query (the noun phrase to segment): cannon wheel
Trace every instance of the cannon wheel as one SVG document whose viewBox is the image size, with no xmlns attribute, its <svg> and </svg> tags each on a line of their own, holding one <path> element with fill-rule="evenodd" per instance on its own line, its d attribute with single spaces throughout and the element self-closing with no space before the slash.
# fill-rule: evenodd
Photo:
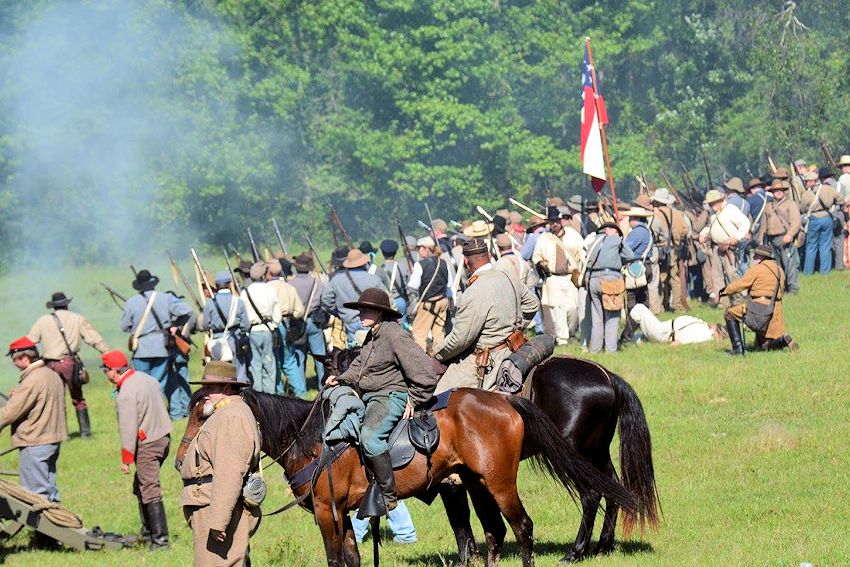
<svg viewBox="0 0 850 567">
<path fill-rule="evenodd" d="M 25 525 L 14 520 L 4 518 L 0 518 L 0 540 L 5 540 L 10 539 L 19 533 Z"/>
</svg>

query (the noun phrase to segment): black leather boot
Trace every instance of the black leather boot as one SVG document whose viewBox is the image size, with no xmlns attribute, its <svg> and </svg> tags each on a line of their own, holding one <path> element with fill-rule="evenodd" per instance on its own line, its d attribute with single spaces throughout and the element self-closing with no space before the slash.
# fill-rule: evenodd
<svg viewBox="0 0 850 567">
<path fill-rule="evenodd" d="M 166 515 L 163 501 L 150 503 L 145 505 L 147 512 L 151 537 L 151 541 L 149 547 L 149 551 L 153 551 L 170 548 L 169 536 Z"/>
<path fill-rule="evenodd" d="M 151 544 L 151 534 L 147 512 L 147 507 L 139 501 L 139 512 L 140 516 L 141 524 L 140 536 L 142 541 L 146 544 Z"/>
<path fill-rule="evenodd" d="M 735 320 L 726 319 L 726 325 L 731 345 L 730 355 L 744 355 L 744 349 L 739 322 Z"/>
<path fill-rule="evenodd" d="M 767 350 L 781 350 L 787 347 L 789 350 L 794 351 L 798 349 L 798 344 L 793 339 L 790 335 L 785 335 L 779 338 L 770 340 L 767 346 Z"/>
<path fill-rule="evenodd" d="M 375 476 L 375 479 L 383 494 L 385 503 L 388 511 L 395 509 L 398 503 L 396 492 L 395 481 L 389 452 L 385 452 L 377 456 L 368 458 L 369 464 Z"/>
<path fill-rule="evenodd" d="M 84 408 L 85 409 L 78 409 L 76 410 L 79 426 L 80 433 L 80 437 L 85 438 L 91 438 L 91 431 L 88 410 Z"/>
</svg>

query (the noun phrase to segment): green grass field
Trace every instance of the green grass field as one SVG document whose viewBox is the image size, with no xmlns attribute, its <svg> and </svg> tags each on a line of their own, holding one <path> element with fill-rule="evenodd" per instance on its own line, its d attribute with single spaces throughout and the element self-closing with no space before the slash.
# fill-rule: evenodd
<svg viewBox="0 0 850 567">
<path fill-rule="evenodd" d="M 846 304 L 850 280 L 845 272 L 804 278 L 800 295 L 788 298 L 785 305 L 789 330 L 802 346 L 797 353 L 764 353 L 733 359 L 724 354 L 725 344 L 672 348 L 661 345 L 643 345 L 596 359 L 632 383 L 644 405 L 653 437 L 655 466 L 663 511 L 662 527 L 642 540 L 621 545 L 613 555 L 588 561 L 586 565 L 627 566 L 795 566 L 806 560 L 818 567 L 850 565 L 848 530 L 847 444 L 850 439 L 850 366 L 844 357 L 850 349 L 850 312 Z M 120 474 L 120 450 L 110 387 L 98 369 L 96 352 L 87 348 L 82 352 L 92 371 L 92 383 L 86 389 L 95 434 L 92 440 L 79 440 L 72 408 L 67 412 L 72 438 L 63 445 L 59 465 L 59 483 L 64 505 L 82 516 L 87 526 L 99 525 L 106 530 L 129 533 L 139 528 L 130 477 Z M 97 285 L 101 280 L 129 293 L 128 270 L 90 268 L 62 272 L 21 273 L 1 278 L 3 344 L 25 333 L 51 293 L 59 288 L 75 298 L 70 307 L 87 315 L 105 336 L 111 346 L 124 346 L 127 337 L 116 330 L 120 313 Z M 191 534 L 178 507 L 179 477 L 170 466 L 162 474 L 173 544 L 172 550 L 151 555 L 142 550 L 85 553 L 30 551 L 28 533 L 0 544 L 0 561 L 10 566 L 139 565 L 187 565 L 191 563 Z M 556 565 L 578 528 L 579 512 L 563 490 L 523 465 L 519 492 L 535 524 L 537 565 Z M 254 565 L 312 566 L 325 564 L 320 534 L 308 512 L 295 510 L 265 520 L 252 543 Z M 439 500 L 429 508 L 416 501 L 408 501 L 420 537 L 416 545 L 385 544 L 382 551 L 383 565 L 447 565 L 455 558 L 455 543 Z M 269 468 L 271 490 L 265 506 L 269 511 L 289 501 L 278 468 Z M 8 359 L 0 369 L 0 384 L 5 392 L 18 378 Z M 502 565 L 520 565 L 510 532 Z M 710 321 L 721 321 L 721 311 L 700 307 L 694 313 Z M 9 454 L 0 465 L 5 470 L 16 468 L 16 454 Z M 164 284 L 172 285 L 165 268 L 156 266 Z M 365 546 L 363 563 L 371 565 L 370 546 Z M 184 423 L 177 423 L 173 440 L 181 437 Z M 8 433 L 3 432 L 3 446 L 8 446 Z"/>
</svg>

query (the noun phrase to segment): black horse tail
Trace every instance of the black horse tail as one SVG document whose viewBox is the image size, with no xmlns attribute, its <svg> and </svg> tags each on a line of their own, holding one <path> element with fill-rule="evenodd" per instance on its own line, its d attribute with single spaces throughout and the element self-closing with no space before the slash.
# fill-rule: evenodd
<svg viewBox="0 0 850 567">
<path fill-rule="evenodd" d="M 623 531 L 627 538 L 637 524 L 642 534 L 647 525 L 653 530 L 658 527 L 660 507 L 653 466 L 650 432 L 642 405 L 636 393 L 629 383 L 614 373 L 610 374 L 619 406 L 620 464 L 621 479 L 624 487 L 639 498 L 641 512 L 637 514 L 624 510 Z"/>
<path fill-rule="evenodd" d="M 523 444 L 523 458 L 531 458 L 535 465 L 560 482 L 575 500 L 576 492 L 595 491 L 602 494 L 608 501 L 634 514 L 641 514 L 639 499 L 622 485 L 602 473 L 576 452 L 548 416 L 530 401 L 519 397 L 509 396 L 508 400 L 512 406 L 521 416 L 525 429 Z"/>
</svg>

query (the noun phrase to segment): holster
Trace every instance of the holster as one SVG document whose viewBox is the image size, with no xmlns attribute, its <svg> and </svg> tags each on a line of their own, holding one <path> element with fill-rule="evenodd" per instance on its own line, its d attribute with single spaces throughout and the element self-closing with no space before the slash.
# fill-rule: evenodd
<svg viewBox="0 0 850 567">
<path fill-rule="evenodd" d="M 478 380 L 478 389 L 482 389 L 485 374 L 490 361 L 489 358 L 490 350 L 489 346 L 475 352 L 476 372 Z"/>
</svg>

